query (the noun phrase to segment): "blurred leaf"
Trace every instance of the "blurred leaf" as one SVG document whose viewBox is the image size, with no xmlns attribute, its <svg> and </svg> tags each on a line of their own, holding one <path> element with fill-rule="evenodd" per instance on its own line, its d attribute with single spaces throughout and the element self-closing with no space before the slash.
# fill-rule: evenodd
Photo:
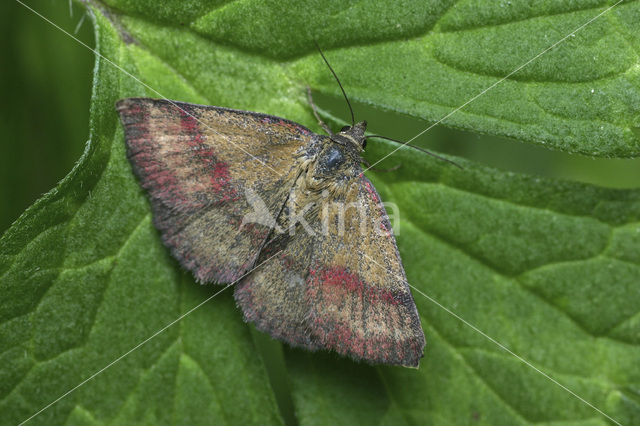
<svg viewBox="0 0 640 426">
<path fill-rule="evenodd" d="M 0 69 L 0 93 L 5 101 L 0 104 L 0 132 L 2 139 L 0 146 L 0 232 L 4 232 L 19 216 L 25 209 L 66 175 L 82 153 L 83 147 L 88 138 L 89 102 L 91 88 L 93 57 L 90 51 L 78 47 L 64 34 L 43 23 L 42 19 L 34 15 L 14 1 L 0 3 L 0 47 L 3 65 Z M 36 3 L 39 11 L 72 34 L 85 13 L 84 8 L 74 6 L 74 15 L 70 17 L 68 4 L 61 5 L 49 1 Z M 90 20 L 86 19 L 78 32 L 78 36 L 93 44 L 93 35 Z"/>
<path fill-rule="evenodd" d="M 199 286 L 169 257 L 151 223 L 149 207 L 125 160 L 122 130 L 113 107 L 116 99 L 129 96 L 155 96 L 271 113 L 317 128 L 303 95 L 306 81 L 319 90 L 337 94 L 335 84 L 312 48 L 299 57 L 316 29 L 323 47 L 356 44 L 329 52 L 345 86 L 360 100 L 436 119 L 498 79 L 462 71 L 470 64 L 487 74 L 501 73 L 544 47 L 534 25 L 553 26 L 558 37 L 602 10 L 571 11 L 575 2 L 544 2 L 497 11 L 493 5 L 467 9 L 463 2 L 445 11 L 444 3 L 431 2 L 437 17 L 409 41 L 401 41 L 410 33 L 395 32 L 395 3 L 384 6 L 388 21 L 376 21 L 372 15 L 349 19 L 350 8 L 337 9 L 332 27 L 309 8 L 283 7 L 274 16 L 266 2 L 197 5 L 191 2 L 114 3 L 118 10 L 95 9 L 98 51 L 161 93 L 150 91 L 99 59 L 91 110 L 91 140 L 75 169 L 53 190 L 29 208 L 0 241 L 0 346 L 3 350 L 0 372 L 0 418 L 12 424 L 23 420 L 220 289 L 214 286 Z M 640 420 L 640 290 L 640 191 L 607 189 L 505 173 L 464 162 L 462 171 L 403 148 L 380 166 L 403 165 L 397 172 L 371 176 L 384 199 L 400 207 L 399 245 L 410 283 L 534 364 L 619 421 L 630 425 Z M 414 291 L 428 343 L 420 370 L 359 365 L 333 355 L 286 350 L 287 368 L 297 420 L 302 424 L 352 423 L 513 424 L 552 422 L 606 424 L 604 417 L 505 352 Z M 35 418 L 38 423 L 281 423 L 263 357 L 227 290 Z M 448 123 L 503 135 L 511 129 L 523 139 L 581 151 L 597 150 L 602 155 L 634 155 L 638 144 L 628 131 L 638 86 L 622 87 L 638 73 L 607 74 L 593 62 L 582 77 L 607 86 L 598 108 L 566 92 L 585 84 L 579 76 L 569 78 L 565 66 L 579 69 L 584 54 L 612 55 L 603 69 L 628 60 L 611 40 L 611 27 L 594 24 L 591 35 L 576 36 L 568 46 L 549 53 L 548 62 L 499 87 Z M 241 25 L 233 37 L 221 25 L 250 15 L 254 9 L 282 19 L 277 27 L 256 26 L 251 38 Z M 517 58 L 497 57 L 494 64 L 480 64 L 475 45 L 499 47 L 519 42 Z M 433 58 L 454 56 L 457 44 L 462 67 L 444 74 Z M 541 113 L 538 94 L 557 90 L 558 99 L 549 95 L 545 108 L 568 108 L 561 113 Z M 394 148 L 390 144 L 370 143 L 367 155 L 373 161 Z M 600 134 L 592 130 L 590 114 L 620 133 Z M 634 15 L 640 2 L 630 2 L 610 13 Z M 363 15 L 383 9 L 358 3 L 352 6 Z M 299 17 L 316 16 L 308 25 L 288 21 L 299 10 Z M 502 27 L 512 25 L 519 35 L 507 39 Z"/>
</svg>

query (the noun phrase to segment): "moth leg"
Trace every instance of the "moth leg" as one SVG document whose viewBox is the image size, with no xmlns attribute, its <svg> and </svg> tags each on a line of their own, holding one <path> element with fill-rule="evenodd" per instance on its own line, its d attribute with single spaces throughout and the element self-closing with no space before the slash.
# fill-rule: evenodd
<svg viewBox="0 0 640 426">
<path fill-rule="evenodd" d="M 401 163 L 393 167 L 386 169 L 380 169 L 372 167 L 371 167 L 370 163 L 363 158 L 361 158 L 362 163 L 364 163 L 368 170 L 372 170 L 378 172 L 392 172 L 397 170 L 401 167 Z"/>
<path fill-rule="evenodd" d="M 308 86 L 306 87 L 307 91 L 307 95 L 308 101 L 310 105 L 312 108 L 314 115 L 317 120 L 319 125 L 331 136 L 333 136 L 333 133 L 326 123 L 323 122 L 319 115 L 317 111 L 317 108 L 313 101 L 310 87 Z"/>
</svg>

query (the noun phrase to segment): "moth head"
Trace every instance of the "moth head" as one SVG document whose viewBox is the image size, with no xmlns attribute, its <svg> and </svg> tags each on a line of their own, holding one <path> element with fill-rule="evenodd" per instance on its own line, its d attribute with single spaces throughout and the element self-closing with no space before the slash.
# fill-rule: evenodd
<svg viewBox="0 0 640 426">
<path fill-rule="evenodd" d="M 366 144 L 365 133 L 367 125 L 367 121 L 362 121 L 350 126 L 346 126 L 341 129 L 340 132 L 332 136 L 332 140 L 338 143 L 355 148 L 357 152 L 363 151 Z"/>
</svg>

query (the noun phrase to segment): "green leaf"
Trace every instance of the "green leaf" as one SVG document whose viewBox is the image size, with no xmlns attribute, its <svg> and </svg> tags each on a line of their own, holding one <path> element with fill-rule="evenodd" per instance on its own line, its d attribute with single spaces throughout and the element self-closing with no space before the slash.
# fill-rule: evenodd
<svg viewBox="0 0 640 426">
<path fill-rule="evenodd" d="M 34 418 L 38 423 L 279 423 L 291 417 L 285 400 L 292 399 L 295 421 L 304 424 L 360 423 L 501 424 L 547 423 L 606 424 L 606 418 L 435 304 L 446 307 L 623 424 L 640 423 L 640 191 L 610 189 L 501 172 L 460 160 L 463 171 L 403 148 L 379 166 L 402 165 L 397 172 L 371 175 L 383 198 L 399 205 L 398 243 L 429 343 L 419 370 L 359 365 L 335 355 L 284 349 L 287 386 L 276 385 L 275 363 L 242 318 L 227 290 L 164 331 Z M 151 223 L 150 209 L 124 155 L 123 134 L 113 102 L 128 95 L 162 97 L 277 114 L 318 129 L 304 97 L 304 84 L 326 94 L 340 94 L 310 42 L 319 40 L 354 99 L 435 121 L 603 9 L 605 2 L 452 2 L 323 4 L 315 8 L 277 2 L 162 2 L 115 1 L 94 7 L 99 52 L 159 92 L 154 92 L 98 58 L 91 107 L 91 140 L 78 164 L 58 186 L 33 205 L 0 239 L 0 418 L 9 423 L 21 422 L 221 289 L 198 285 L 172 260 Z M 633 156 L 638 154 L 638 32 L 633 26 L 640 13 L 638 1 L 624 3 L 445 122 L 450 125 L 603 156 Z M 374 162 L 396 146 L 371 142 L 366 156 Z"/>
<path fill-rule="evenodd" d="M 165 4 L 160 10 L 146 1 L 108 0 L 109 4 L 126 14 L 142 15 L 150 22 L 171 22 L 173 28 L 188 29 L 214 42 L 233 47 L 234 51 L 253 52 L 276 61 L 290 60 L 295 72 L 289 77 L 326 93 L 339 94 L 335 82 L 315 53 L 312 42 L 317 39 L 325 50 L 333 47 L 331 58 L 352 99 L 433 121 L 437 121 L 588 22 L 611 4 L 603 0 L 567 1 L 514 1 L 458 2 L 451 0 L 409 1 L 392 2 L 375 0 L 354 2 L 331 0 L 314 6 L 301 6 L 299 2 L 275 0 L 237 1 L 221 5 L 216 2 Z M 638 1 L 627 1 L 585 27 L 443 122 L 453 127 L 509 137 L 569 152 L 606 157 L 634 157 L 640 155 L 640 38 L 637 31 L 640 9 Z"/>
<path fill-rule="evenodd" d="M 91 140 L 82 159 L 61 184 L 30 208 L 0 240 L 0 319 L 0 347 L 2 351 L 0 419 L 11 424 L 19 423 L 198 304 L 220 288 L 197 286 L 191 277 L 181 271 L 163 248 L 151 223 L 149 208 L 125 158 L 122 132 L 113 105 L 123 95 L 139 89 L 117 69 L 99 59 L 97 66 L 91 114 Z M 41 424 L 115 422 L 119 423 L 189 421 L 196 423 L 281 423 L 263 363 L 229 291 L 168 329 L 35 418 Z M 96 20 L 98 50 L 120 66 L 135 68 L 131 56 L 136 46 L 125 46 L 111 23 L 98 12 Z"/>
<path fill-rule="evenodd" d="M 410 283 L 426 295 L 413 291 L 427 339 L 427 350 L 418 372 L 389 367 L 377 367 L 381 382 L 378 388 L 364 382 L 332 398 L 349 401 L 346 411 L 360 403 L 363 412 L 374 412 L 380 405 L 374 401 L 365 406 L 371 388 L 388 395 L 387 417 L 409 423 L 465 424 L 477 419 L 487 424 L 513 424 L 554 422 L 599 423 L 597 413 L 446 311 L 446 307 L 623 424 L 632 424 L 640 419 L 640 403 L 637 385 L 640 379 L 640 317 L 637 312 L 640 300 L 640 190 L 614 190 L 511 174 L 463 163 L 464 172 L 424 157 L 418 159 L 410 149 L 403 149 L 390 161 L 403 164 L 393 178 L 381 173 L 373 180 L 383 199 L 400 205 L 399 247 Z M 312 357 L 293 352 L 289 361 L 295 366 L 294 395 L 300 408 L 310 413 L 326 405 L 326 395 L 335 378 L 325 370 L 319 374 L 312 372 Z M 375 158 L 389 151 L 389 147 L 376 145 L 371 154 Z M 310 387 L 319 390 L 310 397 L 297 397 Z M 365 376 L 375 375 L 373 368 Z"/>
</svg>

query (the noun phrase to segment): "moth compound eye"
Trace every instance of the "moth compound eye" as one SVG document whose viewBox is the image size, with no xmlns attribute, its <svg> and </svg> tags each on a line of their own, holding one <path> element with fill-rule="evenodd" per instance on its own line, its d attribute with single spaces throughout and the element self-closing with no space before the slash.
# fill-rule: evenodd
<svg viewBox="0 0 640 426">
<path fill-rule="evenodd" d="M 362 147 L 363 151 L 365 149 L 367 144 L 367 140 L 365 139 L 363 139 Z"/>
<path fill-rule="evenodd" d="M 324 161 L 326 166 L 327 170 L 332 170 L 338 168 L 345 160 L 345 158 L 341 151 L 333 147 L 327 151 Z"/>
<path fill-rule="evenodd" d="M 352 127 L 350 126 L 345 126 L 341 128 L 340 132 L 343 132 L 347 131 Z"/>
</svg>

